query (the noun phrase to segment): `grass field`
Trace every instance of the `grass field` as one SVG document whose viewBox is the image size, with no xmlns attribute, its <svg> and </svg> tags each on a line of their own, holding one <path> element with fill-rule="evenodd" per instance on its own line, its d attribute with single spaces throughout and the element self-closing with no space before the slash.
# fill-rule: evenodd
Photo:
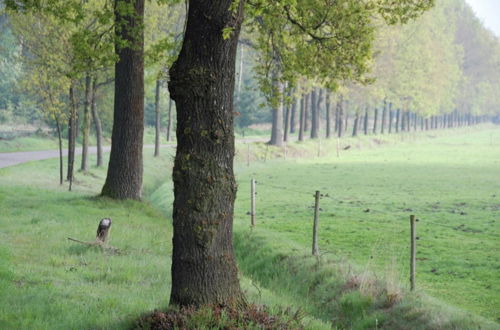
<svg viewBox="0 0 500 330">
<path fill-rule="evenodd" d="M 451 135 L 427 139 L 424 143 L 410 141 L 391 145 L 345 151 L 339 159 L 335 156 L 306 160 L 300 159 L 254 163 L 250 167 L 238 166 L 239 191 L 236 212 L 236 220 L 243 225 L 248 224 L 249 184 L 251 177 L 257 180 L 257 199 L 258 227 L 298 243 L 306 250 L 310 249 L 311 242 L 314 190 L 322 192 L 320 223 L 320 251 L 349 259 L 364 267 L 386 273 L 405 284 L 409 277 L 409 215 L 414 214 L 421 220 L 418 224 L 417 284 L 418 290 L 454 305 L 496 321 L 500 320 L 500 144 L 500 129 L 482 131 L 473 131 L 463 135 Z"/>
<path fill-rule="evenodd" d="M 413 139 L 387 138 L 382 146 L 368 139 L 345 140 L 356 147 L 342 153 L 340 158 L 327 156 L 311 159 L 270 160 L 282 151 L 253 143 L 250 168 L 242 161 L 236 163 L 239 186 L 235 220 L 235 247 L 241 272 L 242 287 L 251 301 L 272 306 L 288 306 L 305 310 L 304 326 L 309 329 L 336 328 L 373 328 L 377 326 L 389 328 L 498 328 L 498 323 L 490 323 L 454 308 L 438 307 L 441 303 L 426 297 L 426 293 L 497 322 L 499 288 L 498 217 L 500 146 L 490 141 L 500 141 L 500 131 L 491 129 L 483 132 L 473 131 L 444 134 L 435 138 L 421 137 L 418 144 Z M 153 159 L 149 149 L 145 154 L 145 194 L 151 203 L 119 202 L 93 197 L 98 193 L 105 176 L 105 170 L 92 168 L 89 174 L 77 173 L 75 191 L 70 193 L 58 185 L 57 160 L 40 161 L 0 170 L 0 201 L 1 217 L 0 246 L 0 329 L 123 329 L 141 314 L 167 305 L 170 282 L 171 225 L 169 220 L 172 198 L 170 178 L 172 157 L 165 149 L 160 159 Z M 408 215 L 414 212 L 421 220 L 418 225 L 419 237 L 417 295 L 406 294 L 400 283 L 407 283 Z M 94 239 L 96 223 L 103 217 L 113 218 L 110 243 L 121 250 L 119 254 L 107 253 L 66 241 L 68 236 L 88 241 Z M 320 259 L 309 257 L 313 194 L 316 189 L 322 190 L 320 226 Z M 258 225 L 252 230 L 248 229 L 249 180 L 253 177 L 258 181 Z M 309 142 L 290 146 L 290 155 L 303 154 L 315 144 Z M 323 143 L 324 153 L 335 154 L 332 143 Z M 239 146 L 239 160 L 245 159 L 246 146 Z M 392 296 L 402 299 L 395 304 L 387 305 Z M 255 160 L 268 151 L 267 162 Z"/>
</svg>

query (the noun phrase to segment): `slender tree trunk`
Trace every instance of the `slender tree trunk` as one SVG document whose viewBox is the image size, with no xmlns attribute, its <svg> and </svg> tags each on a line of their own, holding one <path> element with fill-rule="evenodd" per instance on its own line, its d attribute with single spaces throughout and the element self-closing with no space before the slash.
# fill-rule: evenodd
<svg viewBox="0 0 500 330">
<path fill-rule="evenodd" d="M 357 136 L 358 125 L 359 119 L 359 113 L 357 112 L 356 111 L 353 125 L 353 129 L 352 136 L 355 137 Z"/>
<path fill-rule="evenodd" d="M 97 110 L 96 103 L 96 91 L 97 89 L 95 77 L 92 82 L 91 103 L 91 110 L 96 134 L 97 156 L 97 164 L 96 162 L 97 167 L 101 167 L 103 164 L 103 137 L 101 121 Z"/>
<path fill-rule="evenodd" d="M 169 97 L 168 117 L 167 124 L 167 141 L 170 141 L 171 139 L 171 132 L 172 114 L 172 103 L 173 103 L 171 98 Z"/>
<path fill-rule="evenodd" d="M 85 79 L 85 95 L 84 104 L 83 127 L 82 151 L 81 166 L 81 171 L 88 171 L 88 153 L 90 132 L 91 120 L 91 113 L 90 109 L 91 97 L 91 77 L 89 73 L 87 73 Z"/>
<path fill-rule="evenodd" d="M 318 109 L 317 104 L 318 106 L 317 97 L 317 93 L 315 88 L 311 93 L 311 124 L 310 139 L 314 139 L 318 138 Z"/>
<path fill-rule="evenodd" d="M 297 103 L 297 99 L 296 97 L 292 95 L 292 104 L 290 118 L 290 131 L 289 129 L 290 134 L 294 134 L 296 130 L 296 121 Z"/>
<path fill-rule="evenodd" d="M 391 108 L 391 104 L 389 107 L 389 116 L 388 129 L 388 133 L 391 134 L 392 132 L 392 127 L 394 119 L 393 116 L 394 118 L 394 112 Z"/>
<path fill-rule="evenodd" d="M 368 107 L 367 105 L 365 109 L 364 122 L 364 135 L 368 135 Z"/>
<path fill-rule="evenodd" d="M 143 167 L 142 149 L 143 145 L 144 117 L 144 34 L 142 29 L 144 14 L 144 0 L 115 0 L 115 32 L 118 39 L 128 41 L 127 45 L 123 47 L 122 42 L 116 42 L 115 51 L 119 58 L 115 66 L 115 84 L 114 115 L 111 150 L 106 181 L 102 190 L 102 195 L 117 199 L 140 199 L 142 191 Z M 122 10 L 130 4 L 133 8 L 133 12 Z"/>
<path fill-rule="evenodd" d="M 348 124 L 349 116 L 348 109 L 347 104 L 343 112 L 344 114 L 344 131 L 347 135 L 348 126 Z"/>
<path fill-rule="evenodd" d="M 285 116 L 284 127 L 284 135 L 283 139 L 285 143 L 286 142 L 288 141 L 289 128 L 290 124 L 290 119 L 292 107 L 292 104 L 290 104 L 286 106 Z M 290 99 L 293 94 L 293 92 L 291 89 L 288 94 L 288 98 Z"/>
<path fill-rule="evenodd" d="M 75 97 L 75 82 L 72 80 L 69 91 L 70 109 L 69 127 L 70 127 L 68 134 L 68 165 L 67 178 L 69 182 L 69 191 L 71 191 L 74 178 L 74 165 L 75 157 L 76 135 L 76 123 L 77 103 Z"/>
<path fill-rule="evenodd" d="M 396 112 L 396 117 L 395 130 L 397 134 L 399 132 L 400 124 L 400 118 L 401 112 L 399 108 L 398 108 Z"/>
<path fill-rule="evenodd" d="M 271 110 L 272 112 L 272 127 L 271 138 L 269 142 L 270 145 L 279 146 L 283 146 L 283 107 L 284 105 L 283 100 L 284 84 L 278 80 L 277 76 L 275 79 L 275 83 L 277 86 L 279 97 L 279 101 L 277 104 L 276 108 Z"/>
<path fill-rule="evenodd" d="M 377 129 L 378 113 L 378 108 L 375 108 L 374 111 L 374 115 L 373 130 L 373 134 L 377 134 Z"/>
<path fill-rule="evenodd" d="M 335 113 L 335 126 L 334 128 L 335 132 L 338 132 L 339 128 L 339 115 L 341 104 L 342 97 L 341 95 L 338 101 L 337 101 Z"/>
<path fill-rule="evenodd" d="M 158 78 L 156 82 L 155 95 L 155 146 L 154 157 L 158 157 L 160 154 L 160 138 L 161 134 L 160 129 L 160 94 L 161 82 Z"/>
<path fill-rule="evenodd" d="M 299 141 L 303 141 L 304 140 L 304 136 L 305 118 L 305 95 L 302 95 L 300 102 L 300 109 L 299 128 L 299 135 L 298 139 Z"/>
<path fill-rule="evenodd" d="M 233 9 L 233 0 L 193 1 L 189 2 L 187 25 L 182 48 L 178 58 L 170 70 L 169 90 L 177 106 L 177 136 L 178 140 L 173 175 L 174 188 L 173 225 L 172 281 L 170 301 L 171 305 L 191 306 L 212 305 L 233 306 L 242 304 L 244 300 L 239 284 L 238 275 L 232 242 L 232 229 L 234 202 L 237 188 L 233 170 L 234 147 L 233 112 L 233 95 L 235 80 L 235 65 L 238 36 L 243 18 L 243 1 L 239 2 L 239 8 Z M 230 36 L 225 39 L 221 30 L 225 27 L 233 28 Z"/>
<path fill-rule="evenodd" d="M 310 99 L 310 95 L 309 93 L 305 95 L 304 112 L 305 116 L 304 125 L 304 132 L 308 131 L 309 129 L 309 115 Z"/>
<path fill-rule="evenodd" d="M 60 185 L 64 184 L 63 183 L 64 178 L 63 171 L 63 150 L 62 141 L 61 128 L 59 118 L 56 114 L 55 119 L 57 132 L 58 136 L 59 158 Z"/>
<path fill-rule="evenodd" d="M 385 134 L 386 119 L 387 115 L 387 103 L 385 99 L 384 101 L 384 105 L 382 113 L 381 126 L 381 134 Z"/>
<path fill-rule="evenodd" d="M 338 129 L 337 134 L 339 138 L 342 137 L 344 129 L 343 128 L 343 119 L 344 109 L 343 97 L 341 96 L 340 100 L 337 104 L 338 116 L 338 122 L 337 120 L 338 125 Z"/>
<path fill-rule="evenodd" d="M 326 115 L 326 138 L 330 138 L 331 136 L 331 117 L 330 112 L 331 114 L 330 106 L 331 108 L 330 98 L 330 94 L 327 90 L 325 99 Z"/>
</svg>

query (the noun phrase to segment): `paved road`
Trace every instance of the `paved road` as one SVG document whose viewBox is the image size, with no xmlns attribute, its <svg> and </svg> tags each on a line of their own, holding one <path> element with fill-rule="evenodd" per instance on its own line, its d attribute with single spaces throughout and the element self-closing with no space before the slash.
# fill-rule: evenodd
<svg viewBox="0 0 500 330">
<path fill-rule="evenodd" d="M 47 150 L 45 151 L 32 151 L 20 152 L 0 153 L 0 168 L 2 168 L 19 164 L 31 161 L 55 158 L 59 157 L 59 150 Z M 252 138 L 250 139 L 238 139 L 238 142 L 245 143 L 263 141 L 266 139 L 258 138 Z M 97 152 L 96 147 L 89 147 L 89 154 L 96 154 Z M 160 147 L 165 148 L 173 148 L 176 146 L 172 144 L 165 144 Z M 110 152 L 110 146 L 104 146 L 103 149 L 104 152 Z M 81 154 L 81 147 L 77 147 L 76 152 L 77 156 Z M 144 148 L 150 149 L 155 147 L 153 145 L 144 145 Z M 63 150 L 63 155 L 67 157 L 67 149 Z"/>
</svg>

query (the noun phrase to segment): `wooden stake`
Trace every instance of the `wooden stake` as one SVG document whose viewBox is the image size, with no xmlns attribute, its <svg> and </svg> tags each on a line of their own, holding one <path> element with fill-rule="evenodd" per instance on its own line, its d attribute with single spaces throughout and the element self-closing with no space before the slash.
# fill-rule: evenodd
<svg viewBox="0 0 500 330">
<path fill-rule="evenodd" d="M 256 194 L 255 179 L 252 179 L 251 182 L 251 222 L 251 226 L 253 227 L 255 226 L 256 208 Z"/>
<path fill-rule="evenodd" d="M 411 291 L 415 291 L 415 284 L 416 262 L 416 220 L 414 215 L 410 215 L 411 234 L 410 238 L 411 240 L 411 248 L 410 269 L 410 282 L 411 288 L 410 286 Z"/>
<path fill-rule="evenodd" d="M 316 257 L 319 253 L 318 242 L 318 231 L 319 211 L 319 207 L 320 191 L 316 191 L 315 198 L 315 210 L 314 215 L 313 234 L 312 255 Z"/>
</svg>

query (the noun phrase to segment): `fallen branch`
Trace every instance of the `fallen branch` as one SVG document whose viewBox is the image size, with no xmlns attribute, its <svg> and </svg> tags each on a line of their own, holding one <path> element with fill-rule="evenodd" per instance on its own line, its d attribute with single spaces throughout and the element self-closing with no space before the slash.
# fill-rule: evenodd
<svg viewBox="0 0 500 330">
<path fill-rule="evenodd" d="M 98 246 L 103 249 L 111 251 L 115 253 L 119 253 L 120 251 L 119 249 L 111 246 L 106 245 L 106 241 L 111 225 L 111 218 L 103 218 L 99 223 L 97 230 L 96 240 L 92 242 L 87 242 L 72 238 L 68 237 L 68 240 L 82 244 L 92 246 Z"/>
</svg>

